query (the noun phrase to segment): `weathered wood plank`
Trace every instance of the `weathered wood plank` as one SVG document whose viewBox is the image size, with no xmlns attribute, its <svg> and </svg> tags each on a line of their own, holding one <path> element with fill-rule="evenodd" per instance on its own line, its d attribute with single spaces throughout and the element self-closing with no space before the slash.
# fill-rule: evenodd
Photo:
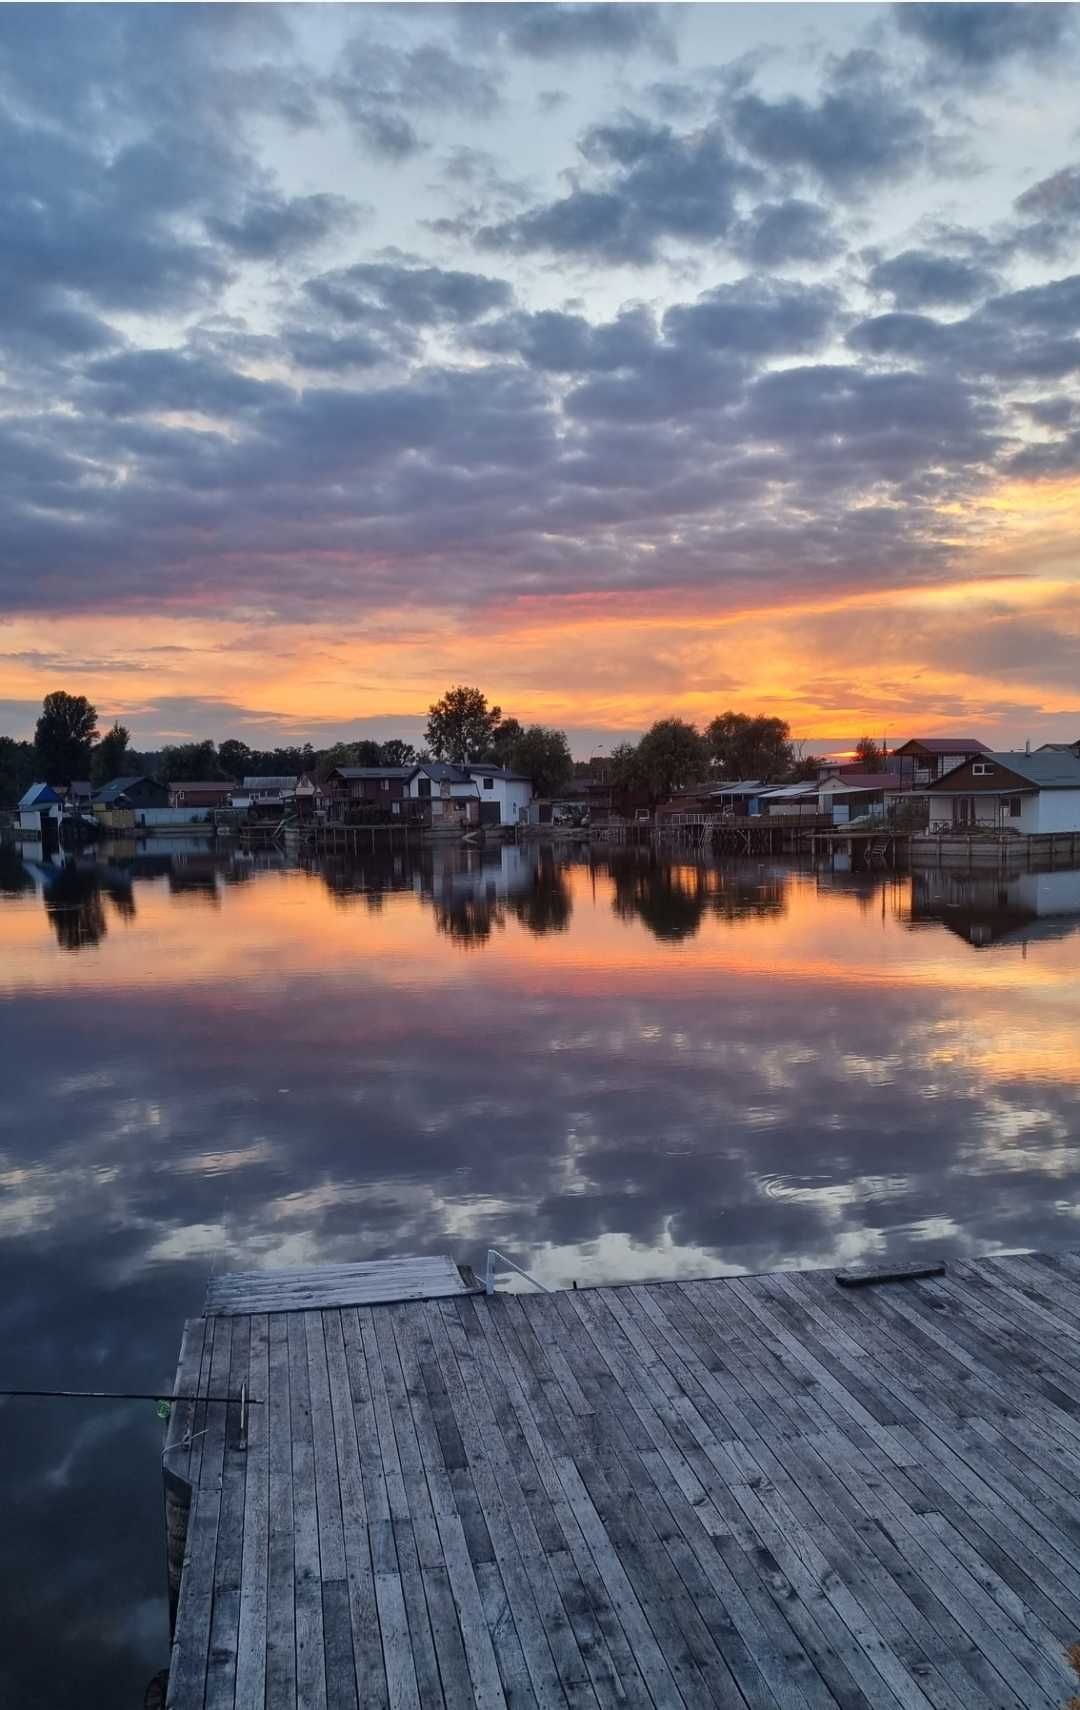
<svg viewBox="0 0 1080 1710">
<path fill-rule="evenodd" d="M 470 1292 L 456 1264 L 448 1257 L 440 1257 L 367 1261 L 345 1266 L 322 1267 L 306 1270 L 225 1274 L 211 1278 L 207 1288 L 205 1310 L 208 1315 L 243 1315 L 325 1308 L 464 1295 Z"/>
</svg>

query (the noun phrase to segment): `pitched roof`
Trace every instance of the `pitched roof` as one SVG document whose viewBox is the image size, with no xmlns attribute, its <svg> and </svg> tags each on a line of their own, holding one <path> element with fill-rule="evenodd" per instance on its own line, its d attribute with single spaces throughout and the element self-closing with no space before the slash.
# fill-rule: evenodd
<svg viewBox="0 0 1080 1710">
<path fill-rule="evenodd" d="M 897 789 L 899 780 L 897 774 L 892 772 L 870 773 L 855 773 L 844 770 L 835 774 L 835 781 L 841 785 L 842 789 L 832 793 L 840 793 L 844 790 L 857 791 L 879 791 L 885 789 Z M 818 780 L 819 785 L 827 784 L 834 775 L 830 775 Z"/>
<path fill-rule="evenodd" d="M 133 786 L 142 782 L 154 782 L 143 775 L 132 775 L 113 779 L 99 788 L 96 794 L 96 800 L 100 802 L 108 802 L 113 801 Z"/>
<path fill-rule="evenodd" d="M 53 804 L 57 803 L 61 799 L 54 789 L 47 783 L 33 783 L 27 790 L 18 805 L 20 809 Z"/>
<path fill-rule="evenodd" d="M 911 739 L 907 742 L 893 749 L 893 754 L 902 753 L 907 749 L 918 747 L 930 753 L 939 755 L 957 753 L 990 753 L 988 746 L 979 740 L 971 737 L 922 737 Z"/>
<path fill-rule="evenodd" d="M 248 793 L 262 791 L 278 791 L 294 789 L 298 781 L 296 774 L 288 776 L 246 776 L 243 780 L 243 790 Z"/>
<path fill-rule="evenodd" d="M 409 779 L 417 769 L 415 763 L 405 766 L 337 766 L 332 773 L 348 781 L 368 779 Z"/>
<path fill-rule="evenodd" d="M 987 751 L 985 759 L 1004 768 L 1040 790 L 1061 789 L 1080 790 L 1080 758 L 1070 752 L 1040 750 L 1030 754 L 1023 751 Z M 928 789 L 948 793 L 947 787 L 961 769 L 959 765 L 929 785 Z"/>
<path fill-rule="evenodd" d="M 183 781 L 170 781 L 168 788 L 172 790 L 211 790 L 228 792 L 235 788 L 235 783 L 231 780 L 185 780 Z"/>
</svg>

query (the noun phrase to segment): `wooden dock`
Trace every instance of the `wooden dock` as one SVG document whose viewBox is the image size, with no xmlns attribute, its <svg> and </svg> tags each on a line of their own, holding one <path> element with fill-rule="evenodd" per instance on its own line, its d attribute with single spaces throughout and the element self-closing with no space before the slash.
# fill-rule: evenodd
<svg viewBox="0 0 1080 1710">
<path fill-rule="evenodd" d="M 801 1710 L 1061 1710 L 1078 1684 L 1065 1652 L 1080 1640 L 1080 1254 L 950 1263 L 947 1274 L 843 1288 L 824 1271 L 486 1297 L 442 1260 L 438 1298 L 374 1303 L 372 1267 L 365 1267 L 366 1305 L 342 1299 L 359 1285 L 340 1272 L 307 1273 L 302 1301 L 265 1282 L 216 1284 L 208 1312 L 187 1325 L 175 1393 L 250 1395 L 245 1434 L 239 1405 L 174 1404 L 165 1465 L 193 1488 L 168 1693 L 170 1710 L 410 1710 L 618 1706 Z"/>
</svg>

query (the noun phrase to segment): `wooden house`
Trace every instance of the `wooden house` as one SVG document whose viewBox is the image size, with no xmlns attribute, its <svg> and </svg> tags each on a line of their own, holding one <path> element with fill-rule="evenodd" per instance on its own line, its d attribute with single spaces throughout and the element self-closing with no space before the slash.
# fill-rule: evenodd
<svg viewBox="0 0 1080 1710">
<path fill-rule="evenodd" d="M 1080 758 L 1071 753 L 1051 749 L 1034 752 L 987 752 L 971 757 L 928 785 L 926 792 L 931 802 L 931 823 L 946 821 L 956 830 L 994 829 L 1011 831 L 1024 835 L 1080 832 Z"/>
</svg>

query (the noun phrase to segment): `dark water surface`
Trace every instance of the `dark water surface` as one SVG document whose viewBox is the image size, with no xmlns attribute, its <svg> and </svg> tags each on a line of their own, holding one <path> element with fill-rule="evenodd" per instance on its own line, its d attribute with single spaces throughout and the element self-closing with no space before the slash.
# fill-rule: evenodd
<svg viewBox="0 0 1080 1710">
<path fill-rule="evenodd" d="M 797 872 L 768 862 L 706 867 L 634 854 L 509 848 L 479 856 L 456 850 L 309 870 L 193 851 L 172 857 L 155 848 L 81 869 L 36 868 L 0 850 L 0 1386 L 153 1388 L 171 1384 L 183 1318 L 199 1310 L 209 1271 L 444 1251 L 481 1269 L 488 1244 L 505 1249 L 547 1283 L 675 1276 L 928 1253 L 959 1254 L 1080 1242 L 1080 873 L 997 880 Z M 21 1401 L 0 1405 L 0 1705 L 137 1710 L 148 1678 L 167 1661 L 158 1423 L 152 1406 Z"/>
</svg>

